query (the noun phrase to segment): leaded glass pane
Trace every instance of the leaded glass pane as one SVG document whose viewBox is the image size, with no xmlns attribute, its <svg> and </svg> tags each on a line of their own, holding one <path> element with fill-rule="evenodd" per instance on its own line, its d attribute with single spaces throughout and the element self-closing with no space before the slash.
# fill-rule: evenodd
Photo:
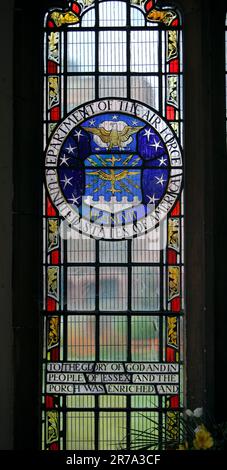
<svg viewBox="0 0 227 470">
<path fill-rule="evenodd" d="M 113 311 L 121 311 L 127 309 L 127 301 L 128 277 L 127 268 L 123 267 L 100 267 L 100 287 L 99 296 L 100 306 L 100 310 Z"/>
<path fill-rule="evenodd" d="M 95 310 L 95 269 L 92 267 L 79 266 L 81 267 L 68 267 L 67 280 L 68 310 L 72 311 L 73 310 L 81 311 L 82 310 Z"/>
<path fill-rule="evenodd" d="M 127 67 L 126 64 L 126 54 L 127 48 L 126 35 L 126 31 L 100 31 L 99 36 L 99 72 L 126 72 Z"/>
</svg>

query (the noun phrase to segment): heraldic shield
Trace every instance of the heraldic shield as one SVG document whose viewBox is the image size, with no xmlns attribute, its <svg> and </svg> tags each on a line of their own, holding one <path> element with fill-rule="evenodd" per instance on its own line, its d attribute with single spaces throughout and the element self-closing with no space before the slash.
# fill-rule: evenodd
<svg viewBox="0 0 227 470">
<path fill-rule="evenodd" d="M 143 129 L 144 124 L 138 125 L 133 124 L 125 115 L 118 116 L 109 114 L 97 119 L 97 123 L 91 121 L 83 125 L 84 131 L 89 134 L 91 150 L 95 152 L 90 155 L 85 161 L 85 195 L 84 202 L 100 211 L 114 213 L 136 206 L 142 202 L 141 174 L 142 160 L 137 151 L 137 133 Z"/>
</svg>

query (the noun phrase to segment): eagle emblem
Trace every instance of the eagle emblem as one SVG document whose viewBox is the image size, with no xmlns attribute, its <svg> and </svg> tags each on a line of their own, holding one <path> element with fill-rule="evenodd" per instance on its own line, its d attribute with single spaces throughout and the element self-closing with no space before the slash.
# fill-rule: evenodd
<svg viewBox="0 0 227 470">
<path fill-rule="evenodd" d="M 134 126 L 132 127 L 128 125 L 124 125 L 123 129 L 120 130 L 119 127 L 120 122 L 118 123 L 111 123 L 111 127 L 108 131 L 105 126 L 95 127 L 83 127 L 84 130 L 98 137 L 101 141 L 103 146 L 110 150 L 116 147 L 121 150 L 130 143 L 132 140 L 131 136 L 139 131 L 144 128 L 141 126 Z"/>
<path fill-rule="evenodd" d="M 133 171 L 125 170 L 121 171 L 118 173 L 115 172 L 117 171 L 113 169 L 109 169 L 109 174 L 102 170 L 91 171 L 90 170 L 89 175 L 94 175 L 98 176 L 101 180 L 107 181 L 111 183 L 111 188 L 106 190 L 114 195 L 117 192 L 122 192 L 121 188 L 120 190 L 115 188 L 115 183 L 119 181 L 132 175 L 137 175 L 141 173 L 138 171 Z"/>
</svg>

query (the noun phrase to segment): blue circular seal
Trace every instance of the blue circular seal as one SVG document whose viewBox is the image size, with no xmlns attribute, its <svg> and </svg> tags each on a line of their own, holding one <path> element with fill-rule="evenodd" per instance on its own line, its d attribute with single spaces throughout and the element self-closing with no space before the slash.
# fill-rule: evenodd
<svg viewBox="0 0 227 470">
<path fill-rule="evenodd" d="M 89 236 L 112 239 L 127 238 L 138 236 L 154 228 L 164 219 L 175 203 L 180 193 L 182 181 L 182 153 L 174 131 L 164 119 L 153 109 L 142 103 L 129 100 L 108 98 L 88 103 L 72 111 L 68 117 L 61 122 L 53 134 L 46 152 L 46 183 L 52 201 L 63 217 L 69 222 L 70 226 Z"/>
</svg>

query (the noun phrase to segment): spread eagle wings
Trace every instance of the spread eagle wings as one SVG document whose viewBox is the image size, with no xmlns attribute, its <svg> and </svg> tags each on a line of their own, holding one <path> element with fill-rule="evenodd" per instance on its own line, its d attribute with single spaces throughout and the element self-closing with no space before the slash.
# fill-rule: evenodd
<svg viewBox="0 0 227 470">
<path fill-rule="evenodd" d="M 103 127 L 97 128 L 93 128 L 83 127 L 84 130 L 91 133 L 96 135 L 99 136 L 104 143 L 109 143 L 110 139 L 110 133 L 112 132 L 107 130 Z"/>
<path fill-rule="evenodd" d="M 103 127 L 97 128 L 92 128 L 84 127 L 84 130 L 91 133 L 96 135 L 99 136 L 104 143 L 109 143 L 110 141 L 111 130 L 107 130 Z M 137 132 L 142 129 L 143 129 L 143 126 L 137 126 L 131 127 L 127 125 L 121 131 L 117 130 L 117 134 L 119 135 L 122 142 L 126 142 L 132 134 L 136 133 Z"/>
<path fill-rule="evenodd" d="M 114 175 L 106 173 L 105 172 L 101 170 L 96 170 L 98 171 L 91 171 L 90 170 L 89 175 L 99 175 L 101 179 L 106 181 L 110 181 L 115 180 L 113 181 L 118 181 L 130 175 L 135 175 L 139 173 L 138 171 L 132 171 L 124 170 L 118 174 L 114 173 Z"/>
<path fill-rule="evenodd" d="M 121 140 L 122 142 L 126 142 L 132 134 L 133 134 L 143 129 L 143 126 L 137 126 L 131 127 L 127 125 L 126 125 L 123 130 L 118 133 L 121 135 Z"/>
</svg>

